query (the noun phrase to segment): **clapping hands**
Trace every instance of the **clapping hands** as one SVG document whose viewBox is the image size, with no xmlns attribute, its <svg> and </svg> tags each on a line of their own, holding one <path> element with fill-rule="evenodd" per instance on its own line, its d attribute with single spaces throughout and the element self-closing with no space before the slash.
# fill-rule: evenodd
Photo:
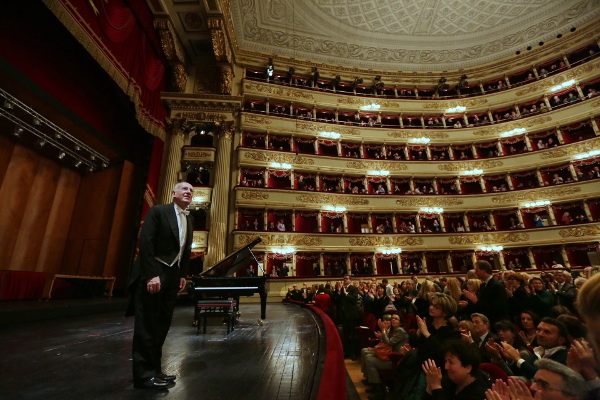
<svg viewBox="0 0 600 400">
<path fill-rule="evenodd" d="M 486 390 L 486 400 L 533 400 L 533 395 L 525 382 L 509 377 L 508 384 L 499 379 L 492 385 L 492 389 Z"/>
<path fill-rule="evenodd" d="M 433 390 L 442 388 L 441 383 L 442 379 L 442 375 L 441 368 L 437 367 L 435 361 L 431 359 L 428 359 L 422 364 L 422 368 L 425 374 L 426 379 L 427 383 L 427 393 L 431 394 Z"/>
</svg>

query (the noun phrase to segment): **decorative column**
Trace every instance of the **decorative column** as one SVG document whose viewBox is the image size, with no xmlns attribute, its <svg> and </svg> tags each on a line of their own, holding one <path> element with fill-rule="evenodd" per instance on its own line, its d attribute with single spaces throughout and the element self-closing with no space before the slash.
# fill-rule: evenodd
<svg viewBox="0 0 600 400">
<path fill-rule="evenodd" d="M 229 194 L 230 190 L 228 177 L 230 173 L 233 129 L 233 123 L 228 123 L 221 128 L 218 136 L 218 140 L 215 166 L 214 170 L 217 177 L 221 177 L 221 179 L 215 179 L 212 191 L 212 197 L 210 213 L 210 227 L 209 231 L 206 256 L 204 262 L 205 269 L 211 267 L 225 257 L 226 253 L 227 227 L 227 219 L 229 208 Z"/>
<path fill-rule="evenodd" d="M 426 145 L 426 152 L 427 160 L 431 160 L 433 159 L 431 154 L 431 150 L 429 146 L 430 145 Z"/>
<path fill-rule="evenodd" d="M 463 215 L 463 221 L 465 229 L 465 232 L 470 232 L 470 227 L 467 214 L 466 211 Z"/>
<path fill-rule="evenodd" d="M 473 153 L 473 158 L 477 159 L 480 158 L 478 150 L 474 143 L 471 144 L 472 155 Z"/>
<path fill-rule="evenodd" d="M 546 186 L 544 181 L 543 177 L 539 168 L 536 168 L 536 175 L 538 179 L 540 187 L 541 186 Z"/>
<path fill-rule="evenodd" d="M 595 118 L 592 117 L 590 120 L 591 120 L 591 122 L 594 132 L 596 136 L 600 136 L 600 127 L 599 127 L 597 122 Z"/>
<path fill-rule="evenodd" d="M 536 262 L 535 264 L 535 259 L 533 255 L 533 253 L 530 247 L 528 247 L 527 250 L 527 255 L 531 265 L 532 270 L 533 269 L 537 269 Z"/>
<path fill-rule="evenodd" d="M 558 126 L 556 128 L 556 133 L 559 144 L 561 145 L 565 144 L 564 138 L 562 132 Z"/>
<path fill-rule="evenodd" d="M 557 224 L 556 218 L 554 212 L 553 208 L 550 204 L 550 206 L 547 206 L 548 213 L 551 225 L 552 226 L 556 226 Z"/>
<path fill-rule="evenodd" d="M 400 113 L 398 117 L 399 118 L 399 122 L 400 128 L 404 128 L 403 121 L 403 113 Z"/>
<path fill-rule="evenodd" d="M 449 146 L 448 149 L 448 156 L 449 160 L 455 160 L 454 153 L 452 146 Z"/>
<path fill-rule="evenodd" d="M 576 81 L 575 86 L 578 93 L 578 95 L 580 99 L 584 99 L 585 97 L 584 93 L 581 88 L 579 84 Z M 565 262 L 566 264 L 566 261 Z"/>
<path fill-rule="evenodd" d="M 474 266 L 477 261 L 477 258 L 476 253 L 474 250 L 472 254 L 471 255 L 472 263 Z"/>
<path fill-rule="evenodd" d="M 421 221 L 420 214 L 417 214 L 416 223 L 416 229 L 418 233 L 420 233 L 422 232 L 421 225 Z"/>
<path fill-rule="evenodd" d="M 493 230 L 497 230 L 494 217 L 493 215 L 493 211 L 489 211 L 489 218 L 490 226 Z"/>
<path fill-rule="evenodd" d="M 544 93 L 543 99 L 547 108 L 549 109 L 547 110 L 552 110 L 552 108 L 549 100 L 547 95 L 545 94 Z"/>
<path fill-rule="evenodd" d="M 505 263 L 504 257 L 502 251 L 499 251 L 498 253 L 498 257 L 500 265 L 502 271 L 506 271 L 507 269 Z"/>
<path fill-rule="evenodd" d="M 325 268 L 324 264 L 323 253 L 319 253 L 319 264 L 320 274 L 321 276 L 325 276 Z"/>
<path fill-rule="evenodd" d="M 569 69 L 571 67 L 570 63 L 566 55 L 566 54 L 563 53 L 562 56 L 563 60 Z"/>
<path fill-rule="evenodd" d="M 441 232 L 447 232 L 446 229 L 445 225 L 445 221 L 442 214 L 439 214 L 439 220 Z"/>
<path fill-rule="evenodd" d="M 592 216 L 591 211 L 588 204 L 587 199 L 583 199 L 583 208 L 586 215 L 588 221 L 593 221 L 593 217 Z"/>
<path fill-rule="evenodd" d="M 500 139 L 498 139 L 497 144 L 497 149 L 499 156 L 505 156 L 502 144 Z"/>
<path fill-rule="evenodd" d="M 342 214 L 343 218 L 343 233 L 348 233 L 348 216 L 346 212 L 345 212 Z"/>
<path fill-rule="evenodd" d="M 296 276 L 297 274 L 296 264 L 296 260 L 295 253 L 293 253 L 292 256 L 292 264 L 291 271 L 293 276 Z"/>
<path fill-rule="evenodd" d="M 372 214 L 370 213 L 368 213 L 368 228 L 369 232 L 367 233 L 373 233 L 373 227 L 372 218 Z"/>
<path fill-rule="evenodd" d="M 392 225 L 394 233 L 396 233 L 398 232 L 398 228 L 397 219 L 396 213 L 393 213 L 392 220 Z"/>
<path fill-rule="evenodd" d="M 564 244 L 560 246 L 560 251 L 563 259 L 564 267 L 570 269 L 571 267 L 566 250 L 565 246 Z"/>
<path fill-rule="evenodd" d="M 167 135 L 163 153 L 163 164 L 161 178 L 159 188 L 158 204 L 169 204 L 172 200 L 172 189 L 178 182 L 178 176 L 181 170 L 181 164 L 182 148 L 185 143 L 185 135 L 184 130 L 187 125 L 187 119 L 182 119 L 166 118 L 167 131 Z"/>
<path fill-rule="evenodd" d="M 296 214 L 296 210 L 294 208 L 292 211 L 292 231 L 295 232 L 296 232 L 296 217 L 295 219 Z"/>
<path fill-rule="evenodd" d="M 317 218 L 318 228 L 318 232 L 322 232 L 322 211 L 319 210 L 318 213 Z"/>
<path fill-rule="evenodd" d="M 507 173 L 506 175 L 506 179 L 509 190 L 514 190 L 514 186 L 510 173 Z"/>
<path fill-rule="evenodd" d="M 568 167 L 569 169 L 569 171 L 574 182 L 575 181 L 579 181 L 579 179 L 576 171 L 572 161 L 569 161 Z"/>
<path fill-rule="evenodd" d="M 449 251 L 446 255 L 447 271 L 448 272 L 454 272 L 454 269 L 452 263 L 452 259 Z"/>
<path fill-rule="evenodd" d="M 377 269 L 377 262 L 376 253 L 374 253 L 372 257 L 372 263 L 373 267 L 372 270 L 373 275 L 377 275 L 378 274 Z"/>
<path fill-rule="evenodd" d="M 421 256 L 422 268 L 423 272 L 427 273 L 428 272 L 426 258 L 424 251 L 422 254 L 421 252 Z"/>
<path fill-rule="evenodd" d="M 524 228 L 525 226 L 522 214 L 521 209 L 517 209 L 516 213 L 518 222 L 520 228 Z"/>
<path fill-rule="evenodd" d="M 524 135 L 524 140 L 526 147 L 528 151 L 532 151 L 533 149 L 531 144 L 531 140 L 528 135 Z"/>
<path fill-rule="evenodd" d="M 483 176 L 479 176 L 479 182 L 483 193 L 487 193 L 487 189 L 484 178 Z"/>
</svg>

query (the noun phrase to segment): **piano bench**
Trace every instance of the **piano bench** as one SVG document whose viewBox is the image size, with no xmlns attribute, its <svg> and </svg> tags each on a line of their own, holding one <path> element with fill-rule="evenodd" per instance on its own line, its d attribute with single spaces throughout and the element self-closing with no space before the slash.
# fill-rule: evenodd
<svg viewBox="0 0 600 400">
<path fill-rule="evenodd" d="M 203 333 L 206 333 L 207 317 L 223 317 L 227 324 L 227 334 L 233 331 L 235 319 L 235 310 L 238 302 L 234 300 L 216 300 L 200 300 L 196 302 L 195 316 L 195 320 L 197 327 L 197 334 L 200 334 L 200 324 L 199 320 L 201 316 L 203 320 Z"/>
</svg>

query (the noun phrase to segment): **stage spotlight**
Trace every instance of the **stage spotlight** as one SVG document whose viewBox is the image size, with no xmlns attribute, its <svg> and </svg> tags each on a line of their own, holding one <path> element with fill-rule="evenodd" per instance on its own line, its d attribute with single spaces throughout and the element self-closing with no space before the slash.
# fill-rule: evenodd
<svg viewBox="0 0 600 400">
<path fill-rule="evenodd" d="M 23 132 L 23 128 L 19 127 L 16 127 L 13 133 L 16 137 L 21 137 L 21 136 Z"/>
<path fill-rule="evenodd" d="M 91 173 L 94 171 L 94 167 L 92 166 L 91 165 L 88 169 L 88 172 Z"/>
<path fill-rule="evenodd" d="M 79 145 L 75 145 L 74 150 L 76 151 L 80 151 L 81 149 Z"/>
<path fill-rule="evenodd" d="M 108 164 L 106 163 L 102 163 L 102 167 L 105 168 L 109 167 L 108 166 Z"/>
<path fill-rule="evenodd" d="M 35 117 L 33 119 L 33 125 L 36 126 L 40 126 L 42 125 L 42 121 L 39 118 Z"/>
<path fill-rule="evenodd" d="M 58 159 L 61 160 L 66 156 L 66 153 L 62 152 L 61 151 L 58 155 Z"/>
<path fill-rule="evenodd" d="M 577 28 L 576 27 L 572 27 L 570 30 L 570 32 L 575 32 Z"/>
<path fill-rule="evenodd" d="M 10 100 L 6 99 L 5 100 L 3 106 L 6 110 L 12 110 L 14 107 L 13 103 Z"/>
<path fill-rule="evenodd" d="M 43 139 L 39 139 L 38 142 L 37 142 L 40 147 L 44 147 L 46 143 L 47 142 Z"/>
<path fill-rule="evenodd" d="M 92 161 L 96 160 L 96 156 L 92 154 L 90 156 L 90 160 Z"/>
<path fill-rule="evenodd" d="M 59 132 L 55 132 L 54 134 L 54 138 L 58 140 L 62 138 L 62 136 Z"/>
<path fill-rule="evenodd" d="M 73 165 L 77 168 L 80 167 L 82 163 L 82 162 L 83 161 L 79 160 Z"/>
</svg>

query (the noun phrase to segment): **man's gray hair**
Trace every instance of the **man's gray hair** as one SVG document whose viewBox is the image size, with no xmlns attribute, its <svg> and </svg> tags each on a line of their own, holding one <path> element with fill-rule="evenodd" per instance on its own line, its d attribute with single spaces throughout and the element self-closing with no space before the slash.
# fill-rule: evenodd
<svg viewBox="0 0 600 400">
<path fill-rule="evenodd" d="M 471 315 L 471 319 L 473 319 L 475 317 L 479 317 L 482 321 L 483 323 L 488 324 L 489 324 L 489 320 L 488 317 L 483 314 L 479 313 L 472 313 Z"/>
<path fill-rule="evenodd" d="M 560 375 L 563 379 L 561 390 L 563 394 L 581 399 L 585 397 L 587 393 L 585 386 L 585 379 L 577 372 L 565 365 L 555 361 L 545 358 L 537 360 L 535 364 L 540 370 L 543 369 Z"/>
<path fill-rule="evenodd" d="M 469 269 L 471 270 L 468 270 L 466 274 L 467 278 L 468 279 L 476 277 L 476 274 L 474 269 Z"/>
</svg>

